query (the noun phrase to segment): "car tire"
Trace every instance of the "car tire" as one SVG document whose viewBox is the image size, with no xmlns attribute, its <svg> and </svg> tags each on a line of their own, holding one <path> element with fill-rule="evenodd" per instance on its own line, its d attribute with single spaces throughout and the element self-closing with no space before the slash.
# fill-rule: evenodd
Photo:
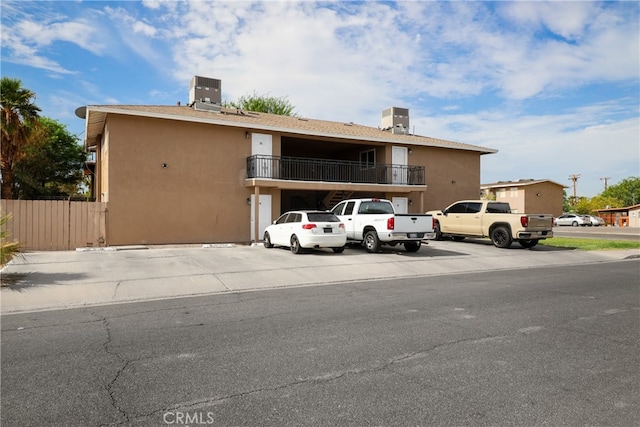
<svg viewBox="0 0 640 427">
<path fill-rule="evenodd" d="M 539 240 L 537 239 L 528 239 L 526 240 L 518 240 L 518 243 L 524 248 L 531 248 L 535 246 L 539 243 Z"/>
<path fill-rule="evenodd" d="M 344 252 L 345 248 L 344 246 L 342 247 L 336 247 L 332 248 L 333 252 L 336 253 L 340 253 Z"/>
<path fill-rule="evenodd" d="M 381 244 L 376 232 L 374 231 L 369 231 L 365 233 L 365 234 L 363 243 L 368 253 L 372 253 L 380 251 Z"/>
<path fill-rule="evenodd" d="M 439 222 L 436 222 L 435 230 L 435 240 L 439 241 L 443 240 L 443 236 L 442 235 L 440 226 Z"/>
<path fill-rule="evenodd" d="M 268 249 L 273 248 L 273 245 L 270 239 L 270 236 L 268 232 L 265 232 L 264 237 L 264 247 Z"/>
<path fill-rule="evenodd" d="M 509 229 L 503 226 L 497 226 L 491 233 L 491 239 L 494 245 L 499 248 L 507 248 L 511 246 L 513 240 Z"/>
<path fill-rule="evenodd" d="M 291 236 L 291 252 L 295 254 L 300 254 L 303 252 L 303 248 L 302 248 L 298 239 L 296 235 Z"/>
<path fill-rule="evenodd" d="M 420 249 L 421 245 L 421 242 L 419 241 L 413 242 L 415 241 L 410 241 L 412 242 L 406 242 L 404 243 L 404 247 L 407 252 L 416 252 Z"/>
<path fill-rule="evenodd" d="M 579 225 L 577 221 L 573 221 L 572 224 L 573 227 L 577 227 Z"/>
</svg>

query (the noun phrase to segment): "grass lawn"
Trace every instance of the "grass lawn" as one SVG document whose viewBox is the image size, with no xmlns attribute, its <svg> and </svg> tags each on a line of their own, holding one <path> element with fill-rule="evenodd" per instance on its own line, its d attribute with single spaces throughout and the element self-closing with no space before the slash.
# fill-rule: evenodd
<svg viewBox="0 0 640 427">
<path fill-rule="evenodd" d="M 632 249 L 640 248 L 640 241 L 618 240 L 603 240 L 580 238 L 556 237 L 544 240 L 541 240 L 539 244 L 552 247 L 565 248 L 570 248 L 582 250 L 599 250 Z"/>
</svg>

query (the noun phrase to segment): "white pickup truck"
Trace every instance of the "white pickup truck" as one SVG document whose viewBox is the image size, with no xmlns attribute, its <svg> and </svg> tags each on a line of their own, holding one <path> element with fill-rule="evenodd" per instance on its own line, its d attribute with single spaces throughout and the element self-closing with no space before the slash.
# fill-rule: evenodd
<svg viewBox="0 0 640 427">
<path fill-rule="evenodd" d="M 354 242 L 361 243 L 369 253 L 379 251 L 382 244 L 394 246 L 399 243 L 403 243 L 406 251 L 411 252 L 418 251 L 423 240 L 435 238 L 433 216 L 428 214 L 396 214 L 392 202 L 385 199 L 365 198 L 363 199 L 350 199 L 341 201 L 331 210 L 345 225 L 347 236 L 347 242 Z"/>
<path fill-rule="evenodd" d="M 515 239 L 522 247 L 529 248 L 534 247 L 541 240 L 553 237 L 552 225 L 554 217 L 550 214 L 524 214 L 512 213 L 508 203 L 485 200 L 465 200 L 456 202 L 441 211 L 429 211 L 428 214 L 432 214 L 436 223 L 436 239 L 440 240 L 443 236 L 449 236 L 454 240 L 462 240 L 466 237 L 489 237 L 495 246 L 501 248 L 508 248 Z"/>
</svg>

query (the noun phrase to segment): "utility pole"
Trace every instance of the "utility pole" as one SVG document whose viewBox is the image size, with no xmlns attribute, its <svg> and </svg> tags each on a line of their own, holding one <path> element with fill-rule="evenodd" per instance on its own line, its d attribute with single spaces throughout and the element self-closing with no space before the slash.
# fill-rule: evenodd
<svg viewBox="0 0 640 427">
<path fill-rule="evenodd" d="M 582 175 L 578 174 L 572 174 L 574 175 L 570 175 L 569 178 L 572 182 L 573 180 L 573 198 L 572 205 L 575 205 L 577 201 L 577 181 L 580 177 Z"/>
<path fill-rule="evenodd" d="M 600 180 L 603 181 L 604 181 L 604 190 L 605 192 L 608 188 L 608 180 L 612 178 L 610 177 L 601 177 Z"/>
</svg>

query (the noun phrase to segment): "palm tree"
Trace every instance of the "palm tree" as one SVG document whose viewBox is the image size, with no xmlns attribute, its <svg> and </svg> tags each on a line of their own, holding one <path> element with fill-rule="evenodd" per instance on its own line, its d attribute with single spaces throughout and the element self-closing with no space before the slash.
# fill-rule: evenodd
<svg viewBox="0 0 640 427">
<path fill-rule="evenodd" d="M 14 166 L 23 154 L 23 148 L 28 142 L 37 121 L 38 113 L 42 110 L 33 103 L 35 93 L 23 87 L 21 80 L 6 77 L 2 77 L 0 84 L 1 124 L 0 164 L 2 181 L 0 195 L 2 199 L 13 199 L 13 178 Z"/>
</svg>

